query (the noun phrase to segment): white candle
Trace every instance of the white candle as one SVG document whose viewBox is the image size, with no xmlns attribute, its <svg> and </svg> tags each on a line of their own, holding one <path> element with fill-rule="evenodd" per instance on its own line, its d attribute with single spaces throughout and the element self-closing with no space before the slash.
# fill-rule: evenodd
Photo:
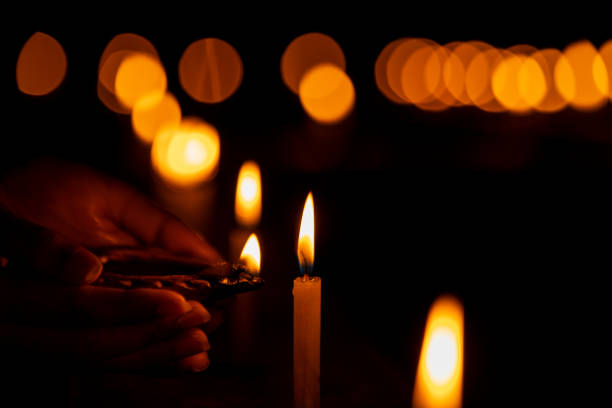
<svg viewBox="0 0 612 408">
<path fill-rule="evenodd" d="M 314 209 L 312 193 L 309 193 L 304 208 L 298 242 L 298 258 L 303 276 L 295 279 L 293 288 L 294 302 L 294 347 L 293 352 L 294 374 L 294 408 L 318 408 L 320 404 L 320 341 L 321 319 L 321 277 L 309 277 L 314 261 Z"/>
</svg>

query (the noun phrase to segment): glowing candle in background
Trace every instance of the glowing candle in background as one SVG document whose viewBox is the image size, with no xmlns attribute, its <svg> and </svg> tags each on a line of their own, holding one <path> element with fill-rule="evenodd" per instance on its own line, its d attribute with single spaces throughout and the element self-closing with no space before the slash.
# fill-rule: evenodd
<svg viewBox="0 0 612 408">
<path fill-rule="evenodd" d="M 253 161 L 246 161 L 240 168 L 236 187 L 235 202 L 235 216 L 238 227 L 231 229 L 229 240 L 229 252 L 231 261 L 235 261 L 240 255 L 241 263 L 244 253 L 239 252 L 245 241 L 251 242 L 261 217 L 262 199 L 262 186 L 259 166 Z M 230 339 L 232 354 L 234 361 L 242 363 L 252 362 L 256 360 L 257 354 L 253 352 L 253 342 L 260 309 L 258 295 L 255 291 L 237 295 L 230 310 Z"/>
<path fill-rule="evenodd" d="M 320 407 L 320 341 L 321 319 L 321 278 L 309 276 L 312 271 L 314 262 L 314 208 L 312 192 L 308 194 L 303 212 L 298 241 L 297 253 L 302 276 L 295 279 L 293 288 L 294 302 L 293 370 L 294 374 L 294 407 L 304 408 Z"/>
<path fill-rule="evenodd" d="M 255 231 L 260 222 L 262 205 L 262 187 L 260 170 L 258 165 L 253 161 L 246 161 L 241 167 L 239 173 L 236 187 L 235 202 L 235 217 L 239 228 L 233 229 L 230 235 L 230 259 L 233 260 L 237 258 L 241 247 L 251 232 Z"/>
<path fill-rule="evenodd" d="M 215 177 L 220 155 L 220 142 L 218 133 L 213 126 L 197 118 L 185 118 L 178 125 L 165 127 L 158 133 L 153 142 L 151 156 L 153 167 L 163 180 L 176 187 L 191 187 L 210 180 Z"/>
<path fill-rule="evenodd" d="M 220 140 L 216 129 L 211 125 L 197 118 L 185 118 L 179 124 L 162 128 L 154 138 L 151 150 L 151 162 L 155 173 L 159 176 L 155 181 L 156 193 L 161 203 L 170 211 L 190 226 L 206 235 L 212 232 L 216 201 L 216 184 L 213 179 L 216 174 L 220 153 Z"/>
<path fill-rule="evenodd" d="M 464 318 L 463 307 L 457 299 L 449 296 L 442 296 L 435 301 L 430 310 L 426 325 L 423 343 L 417 370 L 413 399 L 413 408 L 461 408 L 462 394 L 463 358 Z"/>
</svg>

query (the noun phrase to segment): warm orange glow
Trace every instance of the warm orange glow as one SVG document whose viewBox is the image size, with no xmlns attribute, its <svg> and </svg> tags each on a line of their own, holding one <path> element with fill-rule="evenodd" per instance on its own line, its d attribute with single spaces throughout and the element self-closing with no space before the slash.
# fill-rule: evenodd
<svg viewBox="0 0 612 408">
<path fill-rule="evenodd" d="M 416 38 L 408 38 L 402 40 L 400 44 L 392 51 L 387 63 L 386 71 L 387 83 L 392 92 L 407 103 L 410 103 L 409 99 L 405 97 L 402 87 L 402 71 L 407 62 L 410 58 L 412 54 L 423 47 L 435 44 L 433 41 Z"/>
<path fill-rule="evenodd" d="M 23 46 L 17 59 L 16 72 L 16 79 L 19 90 L 25 94 L 38 96 L 47 94 L 55 90 L 61 83 L 65 76 L 67 68 L 67 60 L 66 55 L 62 47 L 54 38 L 47 34 L 39 32 L 36 32 L 29 38 Z"/>
<path fill-rule="evenodd" d="M 390 43 L 382 50 L 377 59 L 375 65 L 375 78 L 378 89 L 391 101 L 400 104 L 406 103 L 406 101 L 398 96 L 389 86 L 387 75 L 387 66 L 390 58 L 393 52 L 405 39 L 399 39 Z"/>
<path fill-rule="evenodd" d="M 259 166 L 253 161 L 247 161 L 241 167 L 239 172 L 236 190 L 235 207 L 235 213 L 238 224 L 250 228 L 255 227 L 260 221 L 262 205 L 262 197 L 261 178 Z"/>
<path fill-rule="evenodd" d="M 555 67 L 555 83 L 559 92 L 570 104 L 573 108 L 584 110 L 590 110 L 601 106 L 606 100 L 609 91 L 609 87 L 606 69 L 602 58 L 592 44 L 587 41 L 580 41 L 570 45 L 563 51 L 563 58 L 560 57 Z"/>
<path fill-rule="evenodd" d="M 530 56 L 524 59 L 518 73 L 518 87 L 520 96 L 530 108 L 538 106 L 547 94 L 547 86 L 544 72 L 537 59 Z"/>
<path fill-rule="evenodd" d="M 314 208 L 312 192 L 309 192 L 305 203 L 300 226 L 297 252 L 300 268 L 303 273 L 308 274 L 312 269 L 314 262 Z"/>
<path fill-rule="evenodd" d="M 123 59 L 130 55 L 135 53 L 146 54 L 154 58 L 159 60 L 158 54 L 154 46 L 146 39 L 139 35 L 131 33 L 124 33 L 116 36 L 108 43 L 103 52 L 98 65 L 98 79 L 107 90 L 114 94 L 115 79 L 117 71 Z"/>
<path fill-rule="evenodd" d="M 141 53 L 148 54 L 158 59 L 159 59 L 158 53 L 152 43 L 142 36 L 132 33 L 122 33 L 113 37 L 106 46 L 101 56 L 98 67 L 98 71 L 99 73 L 108 57 L 116 52 L 123 51 L 127 51 L 133 53 Z M 109 85 L 112 90 L 112 81 Z"/>
<path fill-rule="evenodd" d="M 316 121 L 322 123 L 329 124 L 338 122 L 345 118 L 351 111 L 353 107 L 355 98 L 355 93 L 353 85 L 350 79 L 343 70 L 332 64 L 323 64 L 315 67 L 306 73 L 300 83 L 299 90 L 299 94 L 300 100 L 305 111 Z"/>
<path fill-rule="evenodd" d="M 186 118 L 177 126 L 164 127 L 155 138 L 153 142 L 151 154 L 152 163 L 157 173 L 170 184 L 181 187 L 192 186 L 211 179 L 215 176 L 220 154 L 220 143 L 218 133 L 213 126 L 201 120 L 194 118 Z"/>
<path fill-rule="evenodd" d="M 218 38 L 205 38 L 191 43 L 185 50 L 179 62 L 179 79 L 183 88 L 191 97 L 200 102 L 209 103 L 217 103 L 226 100 L 238 89 L 243 77 L 243 66 L 242 61 L 238 53 L 232 45 Z"/>
<path fill-rule="evenodd" d="M 461 60 L 453 51 L 461 43 L 457 42 L 453 42 L 445 45 L 443 48 L 446 54 L 442 67 L 442 76 L 443 82 L 446 92 L 446 96 L 444 100 L 448 103 L 454 106 L 463 104 L 454 96 L 461 94 L 465 86 L 465 72 L 466 68 Z"/>
<path fill-rule="evenodd" d="M 143 97 L 153 93 L 162 94 L 166 92 L 167 81 L 165 71 L 159 60 L 146 54 L 134 53 L 124 58 L 121 62 L 116 74 L 115 83 L 115 93 L 119 101 L 128 108 L 132 109 L 138 100 Z"/>
<path fill-rule="evenodd" d="M 546 49 L 533 53 L 531 57 L 538 61 L 545 79 L 547 92 L 540 102 L 534 106 L 536 110 L 549 113 L 560 111 L 567 106 L 568 102 L 564 97 L 560 95 L 555 85 L 554 74 L 554 69 L 558 60 L 562 57 L 562 53 L 556 49 Z"/>
<path fill-rule="evenodd" d="M 609 40 L 601 46 L 599 52 L 606 69 L 608 78 L 609 98 L 612 99 L 612 39 Z"/>
<path fill-rule="evenodd" d="M 158 54 L 154 46 L 146 39 L 139 35 L 131 33 L 124 33 L 116 36 L 107 44 L 100 59 L 98 67 L 98 81 L 97 92 L 99 98 L 108 109 L 120 114 L 129 114 L 132 110 L 117 100 L 115 93 L 115 82 L 117 72 L 122 61 L 129 56 L 135 54 L 145 54 L 159 60 Z"/>
<path fill-rule="evenodd" d="M 495 48 L 491 48 L 477 54 L 472 60 L 467 68 L 465 82 L 466 93 L 473 104 L 481 109 L 490 112 L 499 112 L 505 110 L 497 101 L 494 96 L 492 86 L 492 76 L 499 63 L 504 59 L 501 51 Z"/>
<path fill-rule="evenodd" d="M 156 93 L 151 93 L 139 99 L 134 106 L 132 113 L 132 126 L 135 133 L 141 140 L 147 143 L 152 143 L 155 136 L 161 128 L 176 126 L 181 122 L 181 109 L 175 97 L 169 93 L 162 94 Z"/>
<path fill-rule="evenodd" d="M 413 398 L 413 407 L 418 408 L 457 408 L 461 407 L 462 393 L 464 326 L 464 316 L 462 304 L 455 298 L 448 296 L 444 296 L 437 299 L 431 307 L 427 321 L 418 365 Z"/>
<path fill-rule="evenodd" d="M 284 82 L 289 89 L 298 95 L 300 83 L 305 74 L 317 65 L 326 64 L 334 65 L 344 72 L 346 65 L 344 54 L 339 45 L 330 37 L 321 33 L 308 33 L 295 38 L 288 46 L 285 50 L 281 58 L 281 75 Z"/>
<path fill-rule="evenodd" d="M 493 73 L 492 80 L 492 90 L 498 102 L 507 109 L 516 112 L 525 112 L 529 110 L 530 106 L 523 98 L 520 92 L 519 83 L 519 74 L 524 63 L 527 57 L 523 55 L 510 53 L 500 62 Z"/>
<path fill-rule="evenodd" d="M 439 46 L 434 43 L 430 44 L 426 44 L 411 53 L 401 70 L 401 87 L 403 96 L 410 102 L 417 105 L 426 104 L 434 100 L 434 92 L 436 92 L 442 82 L 442 64 L 438 51 Z"/>
<path fill-rule="evenodd" d="M 261 254 L 259 242 L 257 238 L 256 234 L 252 233 L 249 237 L 244 247 L 240 256 L 240 260 L 247 268 L 251 273 L 255 274 L 259 274 L 261 267 Z"/>
<path fill-rule="evenodd" d="M 465 84 L 466 72 L 473 59 L 482 51 L 489 48 L 489 45 L 478 41 L 470 41 L 468 42 L 458 42 L 447 45 L 450 55 L 444 67 L 444 80 L 449 91 L 459 104 L 466 105 L 470 104 L 471 100 L 467 93 Z"/>
</svg>

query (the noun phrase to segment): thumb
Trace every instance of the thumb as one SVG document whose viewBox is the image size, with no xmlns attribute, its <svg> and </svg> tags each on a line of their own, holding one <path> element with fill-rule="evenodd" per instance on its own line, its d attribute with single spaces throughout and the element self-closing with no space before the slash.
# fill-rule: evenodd
<svg viewBox="0 0 612 408">
<path fill-rule="evenodd" d="M 9 266 L 21 268 L 29 267 L 44 274 L 67 283 L 76 284 L 86 284 L 95 281 L 101 273 L 102 265 L 99 258 L 85 248 L 71 241 L 62 235 L 41 226 L 5 214 L 1 217 L 2 225 L 0 232 L 0 254 L 7 258 Z"/>
</svg>

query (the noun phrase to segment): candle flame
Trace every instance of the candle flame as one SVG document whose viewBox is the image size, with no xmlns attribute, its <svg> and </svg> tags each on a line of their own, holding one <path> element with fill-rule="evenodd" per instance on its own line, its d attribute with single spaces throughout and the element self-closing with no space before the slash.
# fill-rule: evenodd
<svg viewBox="0 0 612 408">
<path fill-rule="evenodd" d="M 297 253 L 301 272 L 305 274 L 311 273 L 314 262 L 314 208 L 312 192 L 309 192 L 304 206 L 299 233 Z"/>
<path fill-rule="evenodd" d="M 252 233 L 249 237 L 244 247 L 240 256 L 240 260 L 247 268 L 250 272 L 255 274 L 259 274 L 260 270 L 261 260 L 261 254 L 259 242 L 255 233 Z"/>
<path fill-rule="evenodd" d="M 444 296 L 437 299 L 431 307 L 428 318 L 418 366 L 412 405 L 416 408 L 459 408 L 461 404 L 463 367 L 463 307 L 457 299 L 449 296 Z"/>
<path fill-rule="evenodd" d="M 195 118 L 185 118 L 178 125 L 167 126 L 160 130 L 154 139 L 151 154 L 152 162 L 155 169 L 163 178 L 171 184 L 180 187 L 189 187 L 213 178 L 217 169 L 220 152 L 220 145 L 219 136 L 215 128 L 205 122 Z"/>
<path fill-rule="evenodd" d="M 240 168 L 236 190 L 235 211 L 237 223 L 245 227 L 254 227 L 259 223 L 261 215 L 261 198 L 262 194 L 261 185 L 261 178 L 259 166 L 253 161 L 246 161 Z"/>
</svg>

